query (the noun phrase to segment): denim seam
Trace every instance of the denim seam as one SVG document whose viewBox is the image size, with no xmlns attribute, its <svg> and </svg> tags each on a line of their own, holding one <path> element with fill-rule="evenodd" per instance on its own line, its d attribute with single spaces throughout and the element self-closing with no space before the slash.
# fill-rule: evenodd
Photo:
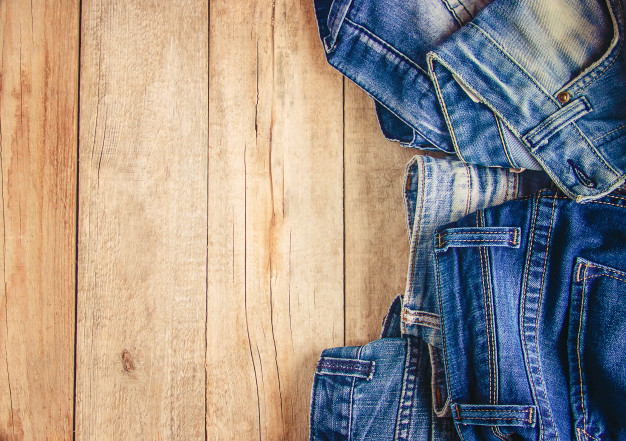
<svg viewBox="0 0 626 441">
<path fill-rule="evenodd" d="M 525 423 L 521 426 L 533 426 L 535 423 L 533 407 L 528 407 L 528 411 L 523 411 L 512 409 L 508 410 L 502 409 L 461 409 L 459 404 L 453 404 L 453 418 L 458 424 L 465 425 L 476 425 L 475 421 L 487 421 L 492 422 L 491 431 L 498 439 L 509 439 L 498 429 L 500 428 L 496 426 L 502 422 L 516 422 Z M 489 413 L 493 413 L 493 416 L 489 416 Z M 471 414 L 477 414 L 476 416 Z"/>
<path fill-rule="evenodd" d="M 420 316 L 426 316 L 433 319 L 434 320 L 439 320 L 439 315 L 434 313 L 432 313 L 425 311 L 419 311 L 411 310 L 410 308 L 406 307 L 405 306 L 404 311 L 404 312 L 409 315 Z"/>
<path fill-rule="evenodd" d="M 613 174 L 618 175 L 617 171 L 610 165 L 598 151 L 591 141 L 589 139 L 586 134 L 583 133 L 576 122 L 570 123 L 574 129 L 579 133 L 579 135 L 585 142 L 589 148 L 595 155 L 604 165 L 607 170 L 611 171 Z"/>
<path fill-rule="evenodd" d="M 593 143 L 595 143 L 603 138 L 604 138 L 610 135 L 615 132 L 619 131 L 625 128 L 626 128 L 626 124 L 623 124 L 617 128 L 597 137 L 592 140 Z"/>
<path fill-rule="evenodd" d="M 594 203 L 607 205 L 614 206 L 621 208 L 626 208 L 623 205 L 606 202 L 600 201 L 591 201 L 588 203 Z"/>
<path fill-rule="evenodd" d="M 415 319 L 407 318 L 407 325 L 425 326 L 436 330 L 440 329 L 440 326 L 433 322 L 427 322 L 419 321 L 419 319 Z"/>
<path fill-rule="evenodd" d="M 352 0 L 347 0 L 347 4 L 346 4 L 341 17 L 336 13 L 332 24 L 327 22 L 330 34 L 324 38 L 324 45 L 328 52 L 333 52 L 336 48 L 339 33 L 340 33 L 344 23 L 347 17 L 348 13 L 352 6 Z M 333 0 L 330 7 L 329 12 L 332 12 L 334 7 L 337 0 Z M 329 37 L 332 39 L 332 45 L 327 45 L 327 41 Z M 345 1 L 342 3 L 346 3 Z"/>
<path fill-rule="evenodd" d="M 475 229 L 472 228 L 467 230 L 462 233 L 467 234 L 478 234 L 482 235 L 491 234 L 498 234 L 502 235 L 505 234 L 510 233 L 510 227 L 506 227 L 502 228 L 502 231 L 484 231 L 484 229 L 490 227 L 479 227 Z M 457 231 L 446 230 L 446 231 L 442 233 L 438 233 L 438 236 L 443 237 L 454 234 L 457 234 Z M 514 233 L 517 233 L 517 228 L 513 228 Z M 499 228 L 498 226 L 494 228 Z M 458 239 L 459 241 L 462 239 Z M 481 239 L 476 239 L 479 240 Z"/>
<path fill-rule="evenodd" d="M 510 156 L 508 145 L 504 137 L 502 129 L 502 124 L 499 118 L 496 113 L 492 110 L 496 123 L 496 125 L 498 129 L 499 136 L 501 140 L 503 147 L 504 152 L 511 167 L 515 168 L 519 168 L 517 164 L 513 161 L 511 155 Z"/>
<path fill-rule="evenodd" d="M 620 27 L 612 7 L 611 2 L 607 0 L 605 3 L 610 14 L 612 23 L 614 27 L 613 29 L 615 33 L 614 40 L 611 44 L 609 50 L 601 58 L 598 62 L 591 66 L 589 70 L 583 72 L 582 76 L 573 82 L 566 83 L 564 89 L 568 89 L 568 85 L 573 85 L 569 89 L 573 93 L 578 93 L 586 88 L 591 84 L 599 79 L 616 61 L 623 47 L 623 38 L 620 38 Z M 619 0 L 616 5 L 619 10 L 622 26 L 623 29 L 623 22 L 624 18 L 621 3 Z M 615 42 L 620 41 L 619 47 L 615 48 Z M 608 65 L 602 66 L 608 63 Z"/>
<path fill-rule="evenodd" d="M 602 277 L 607 277 L 624 282 L 626 282 L 626 279 L 624 279 L 607 274 L 596 274 L 598 275 L 587 276 L 585 277 L 585 281 L 593 278 Z"/>
<path fill-rule="evenodd" d="M 485 247 L 479 247 L 479 252 L 481 260 L 481 274 L 482 278 L 483 294 L 485 305 L 485 315 L 488 347 L 489 353 L 489 378 L 490 404 L 496 404 L 497 400 L 497 374 L 495 368 L 495 360 L 497 356 L 495 348 L 495 338 L 493 334 L 492 321 L 491 289 L 487 274 L 489 274 L 488 261 L 488 256 L 486 256 Z M 476 212 L 477 224 L 480 228 L 484 226 L 484 215 L 482 211 Z"/>
<path fill-rule="evenodd" d="M 421 230 L 421 226 L 423 209 L 425 188 L 424 187 L 425 164 L 422 158 L 416 157 L 416 161 L 419 165 L 420 173 L 418 177 L 418 187 L 417 196 L 420 201 L 419 212 L 416 212 L 414 216 L 413 227 L 413 235 L 410 246 L 410 257 L 409 268 L 407 277 L 406 300 L 410 302 L 412 299 L 414 273 L 416 261 L 415 257 L 418 238 Z M 404 316 L 401 319 L 404 333 L 406 333 L 406 325 L 404 321 Z"/>
<path fill-rule="evenodd" d="M 499 427 L 494 425 L 494 426 L 491 427 L 493 435 L 495 436 L 502 441 L 507 441 L 510 439 L 502 433 Z"/>
<path fill-rule="evenodd" d="M 317 411 L 316 394 L 316 390 L 318 383 L 319 377 L 315 374 L 313 385 L 311 392 L 311 404 L 310 409 L 309 426 L 309 430 L 311 434 L 312 441 L 316 441 L 315 433 L 314 428 L 314 424 L 316 420 Z"/>
<path fill-rule="evenodd" d="M 531 388 L 534 401 L 537 402 L 537 392 L 532 375 L 531 363 L 529 359 L 529 354 L 525 329 L 526 303 L 526 296 L 528 289 L 529 269 L 531 264 L 536 228 L 536 221 L 538 216 L 539 206 L 538 208 L 539 201 L 542 195 L 542 190 L 536 196 L 532 198 L 534 207 L 533 208 L 534 214 L 528 240 L 529 242 L 523 278 L 523 282 L 521 296 L 521 305 L 519 317 L 519 327 L 521 331 L 522 338 L 522 342 L 524 349 L 523 353 L 527 371 L 529 374 L 529 384 Z M 544 440 L 543 420 L 539 413 L 538 418 L 541 440 Z"/>
<path fill-rule="evenodd" d="M 466 206 L 464 214 L 466 216 L 470 213 L 471 201 L 472 178 L 470 169 L 467 163 L 463 163 L 466 170 L 467 180 L 466 204 Z"/>
<path fill-rule="evenodd" d="M 411 338 L 406 338 L 406 356 L 403 377 L 403 384 L 399 403 L 395 435 L 394 439 L 398 441 L 410 441 L 410 437 L 411 413 L 415 392 L 416 385 L 415 383 L 416 375 L 414 371 L 416 368 L 416 363 L 414 360 L 416 348 L 414 346 Z"/>
<path fill-rule="evenodd" d="M 473 242 L 484 243 L 503 244 L 508 245 L 512 247 L 516 246 L 517 244 L 508 239 L 490 239 L 492 240 L 484 239 L 455 239 L 454 242 Z M 441 250 L 449 247 L 449 243 L 446 241 L 442 242 L 439 242 L 439 246 L 437 248 Z M 484 245 L 487 246 L 494 246 L 492 245 Z M 457 248 L 454 245 L 453 248 Z"/>
<path fill-rule="evenodd" d="M 499 43 L 494 39 L 493 39 L 489 33 L 478 25 L 472 22 L 466 24 L 472 27 L 485 36 L 488 41 L 506 58 L 510 60 L 518 69 L 521 73 L 525 76 L 544 94 L 546 98 L 548 98 L 558 107 L 558 101 L 541 85 L 539 81 L 534 78 L 524 67 L 519 64 L 511 54 Z"/>
<path fill-rule="evenodd" d="M 388 50 L 397 56 L 400 57 L 403 61 L 419 71 L 424 74 L 427 75 L 426 71 L 406 55 L 398 50 L 393 46 L 375 34 L 370 30 L 364 26 L 351 20 L 350 18 L 346 17 L 345 22 L 351 25 L 367 35 L 370 38 L 376 41 L 383 46 Z"/>
<path fill-rule="evenodd" d="M 446 8 L 451 14 L 457 23 L 458 25 L 462 27 L 464 25 L 462 21 L 452 6 L 450 5 L 449 4 L 447 0 L 442 0 Z"/>
<path fill-rule="evenodd" d="M 366 28 L 345 17 L 344 22 L 356 29 L 359 34 L 379 44 L 402 59 L 402 62 L 406 63 L 412 68 L 416 69 L 423 74 L 428 76 L 428 73 L 423 70 L 420 66 L 415 63 L 409 58 L 381 39 Z M 386 105 L 383 102 L 384 100 L 378 98 L 376 92 L 365 83 L 359 82 L 352 78 L 350 79 L 386 109 L 403 122 L 410 127 L 423 138 L 440 151 L 447 153 L 451 153 L 442 148 L 428 136 L 409 123 Z"/>
<path fill-rule="evenodd" d="M 463 2 L 464 1 L 458 0 L 459 3 L 467 13 L 470 18 L 472 19 L 474 18 Z"/>
<path fill-rule="evenodd" d="M 581 337 L 583 325 L 583 319 L 586 290 L 587 284 L 583 284 L 582 289 L 580 303 L 579 319 L 577 337 L 577 344 L 576 348 L 577 352 L 578 376 L 579 383 L 580 389 L 580 397 L 582 409 L 583 423 L 583 429 L 586 434 L 587 428 L 586 409 L 584 396 L 583 391 L 584 386 L 583 384 L 582 361 L 581 353 L 580 351 Z M 586 274 L 589 267 L 585 267 L 584 273 L 586 277 Z"/>
<path fill-rule="evenodd" d="M 545 89 L 529 72 L 525 69 L 498 43 L 484 30 L 479 26 L 469 21 L 468 26 L 471 26 L 483 34 L 490 43 L 519 69 L 521 73 L 529 79 L 537 88 L 540 91 L 557 107 L 557 112 L 560 107 L 557 103 L 558 101 L 550 94 Z M 583 139 L 586 140 L 592 151 L 609 170 L 615 172 L 606 162 L 587 138 L 582 133 L 576 124 L 572 123 Z M 469 89 L 473 91 L 487 105 L 487 101 L 481 94 L 477 93 L 470 87 Z M 501 116 L 502 120 L 506 122 L 508 127 L 512 129 L 511 124 L 507 119 Z M 466 86 L 467 86 L 466 80 L 459 76 Z M 518 133 L 518 137 L 522 138 L 516 130 L 514 133 Z M 566 187 L 561 181 L 559 178 L 559 182 Z M 488 107 L 494 110 L 490 104 Z"/>
<path fill-rule="evenodd" d="M 569 106 L 562 107 L 550 115 L 536 126 L 524 136 L 524 139 L 536 149 L 549 141 L 549 139 L 565 127 L 585 115 L 593 111 L 593 108 L 585 96 L 575 99 Z M 564 120 L 559 122 L 562 118 Z"/>
<path fill-rule="evenodd" d="M 429 313 L 421 311 L 415 311 L 405 307 L 402 312 L 405 317 L 406 321 L 410 323 L 410 324 L 423 325 L 439 329 L 440 327 L 439 323 L 440 319 L 439 315 Z"/>
<path fill-rule="evenodd" d="M 548 256 L 551 243 L 552 230 L 554 223 L 554 214 L 556 206 L 556 199 L 553 199 L 552 206 L 552 211 L 550 219 L 550 224 L 548 232 L 546 248 L 544 255 L 544 261 L 541 280 L 539 288 L 539 294 L 538 305 L 535 318 L 535 324 L 534 328 L 535 334 L 535 346 L 537 353 L 537 366 L 539 369 L 539 376 L 541 380 L 544 398 L 546 401 L 552 424 L 554 424 L 554 418 L 545 389 L 545 381 L 541 366 L 541 359 L 539 351 L 538 338 L 538 334 L 539 324 L 538 326 L 539 317 L 543 295 L 543 290 L 547 265 Z M 558 432 L 555 431 L 556 440 L 558 440 Z"/>
<path fill-rule="evenodd" d="M 453 397 L 452 399 L 450 388 L 451 383 L 450 379 L 450 375 L 448 361 L 448 354 L 446 342 L 446 336 L 444 322 L 444 316 L 442 313 L 441 318 L 441 330 L 443 346 L 444 356 L 444 362 L 445 370 L 446 382 L 448 389 L 448 399 L 452 401 Z M 437 286 L 440 311 L 443 311 L 443 307 L 442 302 L 443 294 L 441 288 L 440 272 L 439 263 L 439 254 L 434 253 L 436 269 Z M 465 441 L 463 431 L 457 428 L 457 432 L 461 440 L 461 441 Z"/>
<path fill-rule="evenodd" d="M 441 107 L 443 111 L 443 115 L 452 141 L 455 152 L 459 159 L 464 162 L 467 163 L 462 154 L 451 122 L 448 111 L 437 77 L 434 73 L 431 63 L 429 61 L 429 75 L 435 87 L 437 97 Z"/>
<path fill-rule="evenodd" d="M 577 431 L 579 436 L 577 437 L 581 440 L 585 440 L 590 439 L 597 441 L 601 441 L 599 439 L 590 435 L 582 429 L 578 428 L 577 427 Z"/>
<path fill-rule="evenodd" d="M 348 441 L 352 439 L 352 418 L 354 402 L 354 391 L 356 383 L 356 378 L 353 378 L 350 390 L 349 414 L 348 419 L 348 429 L 347 431 Z"/>
<path fill-rule="evenodd" d="M 359 360 L 351 360 L 339 359 L 328 357 L 322 357 L 318 363 L 317 372 L 322 373 L 327 369 L 332 369 L 341 370 L 345 372 L 352 372 L 360 374 L 368 373 L 368 376 L 373 375 L 375 367 L 375 361 Z"/>
</svg>

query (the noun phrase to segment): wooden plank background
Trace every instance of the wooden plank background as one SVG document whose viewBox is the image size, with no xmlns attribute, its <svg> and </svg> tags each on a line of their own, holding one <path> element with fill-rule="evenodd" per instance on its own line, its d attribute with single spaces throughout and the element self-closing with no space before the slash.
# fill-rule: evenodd
<svg viewBox="0 0 626 441">
<path fill-rule="evenodd" d="M 323 348 L 364 343 L 377 338 L 383 316 L 392 298 L 404 289 L 408 251 L 401 194 L 404 165 L 414 152 L 385 141 L 379 131 L 371 99 L 327 65 L 319 40 L 311 0 L 182 0 L 178 2 L 95 0 L 1 0 L 0 137 L 2 274 L 0 303 L 0 440 L 307 440 L 310 393 L 316 360 Z"/>
</svg>

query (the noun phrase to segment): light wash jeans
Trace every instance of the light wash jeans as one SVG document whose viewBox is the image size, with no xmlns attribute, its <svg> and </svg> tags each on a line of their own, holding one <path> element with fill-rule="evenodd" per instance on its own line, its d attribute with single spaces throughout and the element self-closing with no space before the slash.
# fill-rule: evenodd
<svg viewBox="0 0 626 441">
<path fill-rule="evenodd" d="M 624 49 L 623 0 L 410 0 L 314 0 L 320 33 L 329 62 L 370 94 L 378 103 L 379 120 L 386 136 L 410 146 L 434 149 L 456 154 L 463 161 L 480 165 L 545 170 L 562 191 L 579 202 L 600 198 L 622 185 L 626 178 L 626 57 Z"/>
</svg>

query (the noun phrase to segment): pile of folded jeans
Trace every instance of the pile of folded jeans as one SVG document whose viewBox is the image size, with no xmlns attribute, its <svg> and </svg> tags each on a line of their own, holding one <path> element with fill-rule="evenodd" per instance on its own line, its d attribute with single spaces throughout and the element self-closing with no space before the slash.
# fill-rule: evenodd
<svg viewBox="0 0 626 441">
<path fill-rule="evenodd" d="M 385 136 L 406 146 L 448 153 L 445 159 L 416 155 L 407 166 L 404 195 L 410 252 L 406 291 L 394 300 L 384 321 L 381 338 L 364 346 L 325 349 L 316 367 L 310 418 L 310 440 L 626 440 L 626 88 L 626 57 L 623 0 L 314 0 L 320 34 L 328 62 L 374 98 L 380 126 Z"/>
</svg>

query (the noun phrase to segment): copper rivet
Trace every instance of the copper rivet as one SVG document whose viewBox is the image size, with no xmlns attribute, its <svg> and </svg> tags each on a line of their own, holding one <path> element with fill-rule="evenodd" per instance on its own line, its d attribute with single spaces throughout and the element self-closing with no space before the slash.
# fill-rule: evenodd
<svg viewBox="0 0 626 441">
<path fill-rule="evenodd" d="M 567 103 L 570 100 L 571 96 L 568 91 L 563 91 L 559 93 L 557 97 L 559 102 L 563 104 Z"/>
</svg>

